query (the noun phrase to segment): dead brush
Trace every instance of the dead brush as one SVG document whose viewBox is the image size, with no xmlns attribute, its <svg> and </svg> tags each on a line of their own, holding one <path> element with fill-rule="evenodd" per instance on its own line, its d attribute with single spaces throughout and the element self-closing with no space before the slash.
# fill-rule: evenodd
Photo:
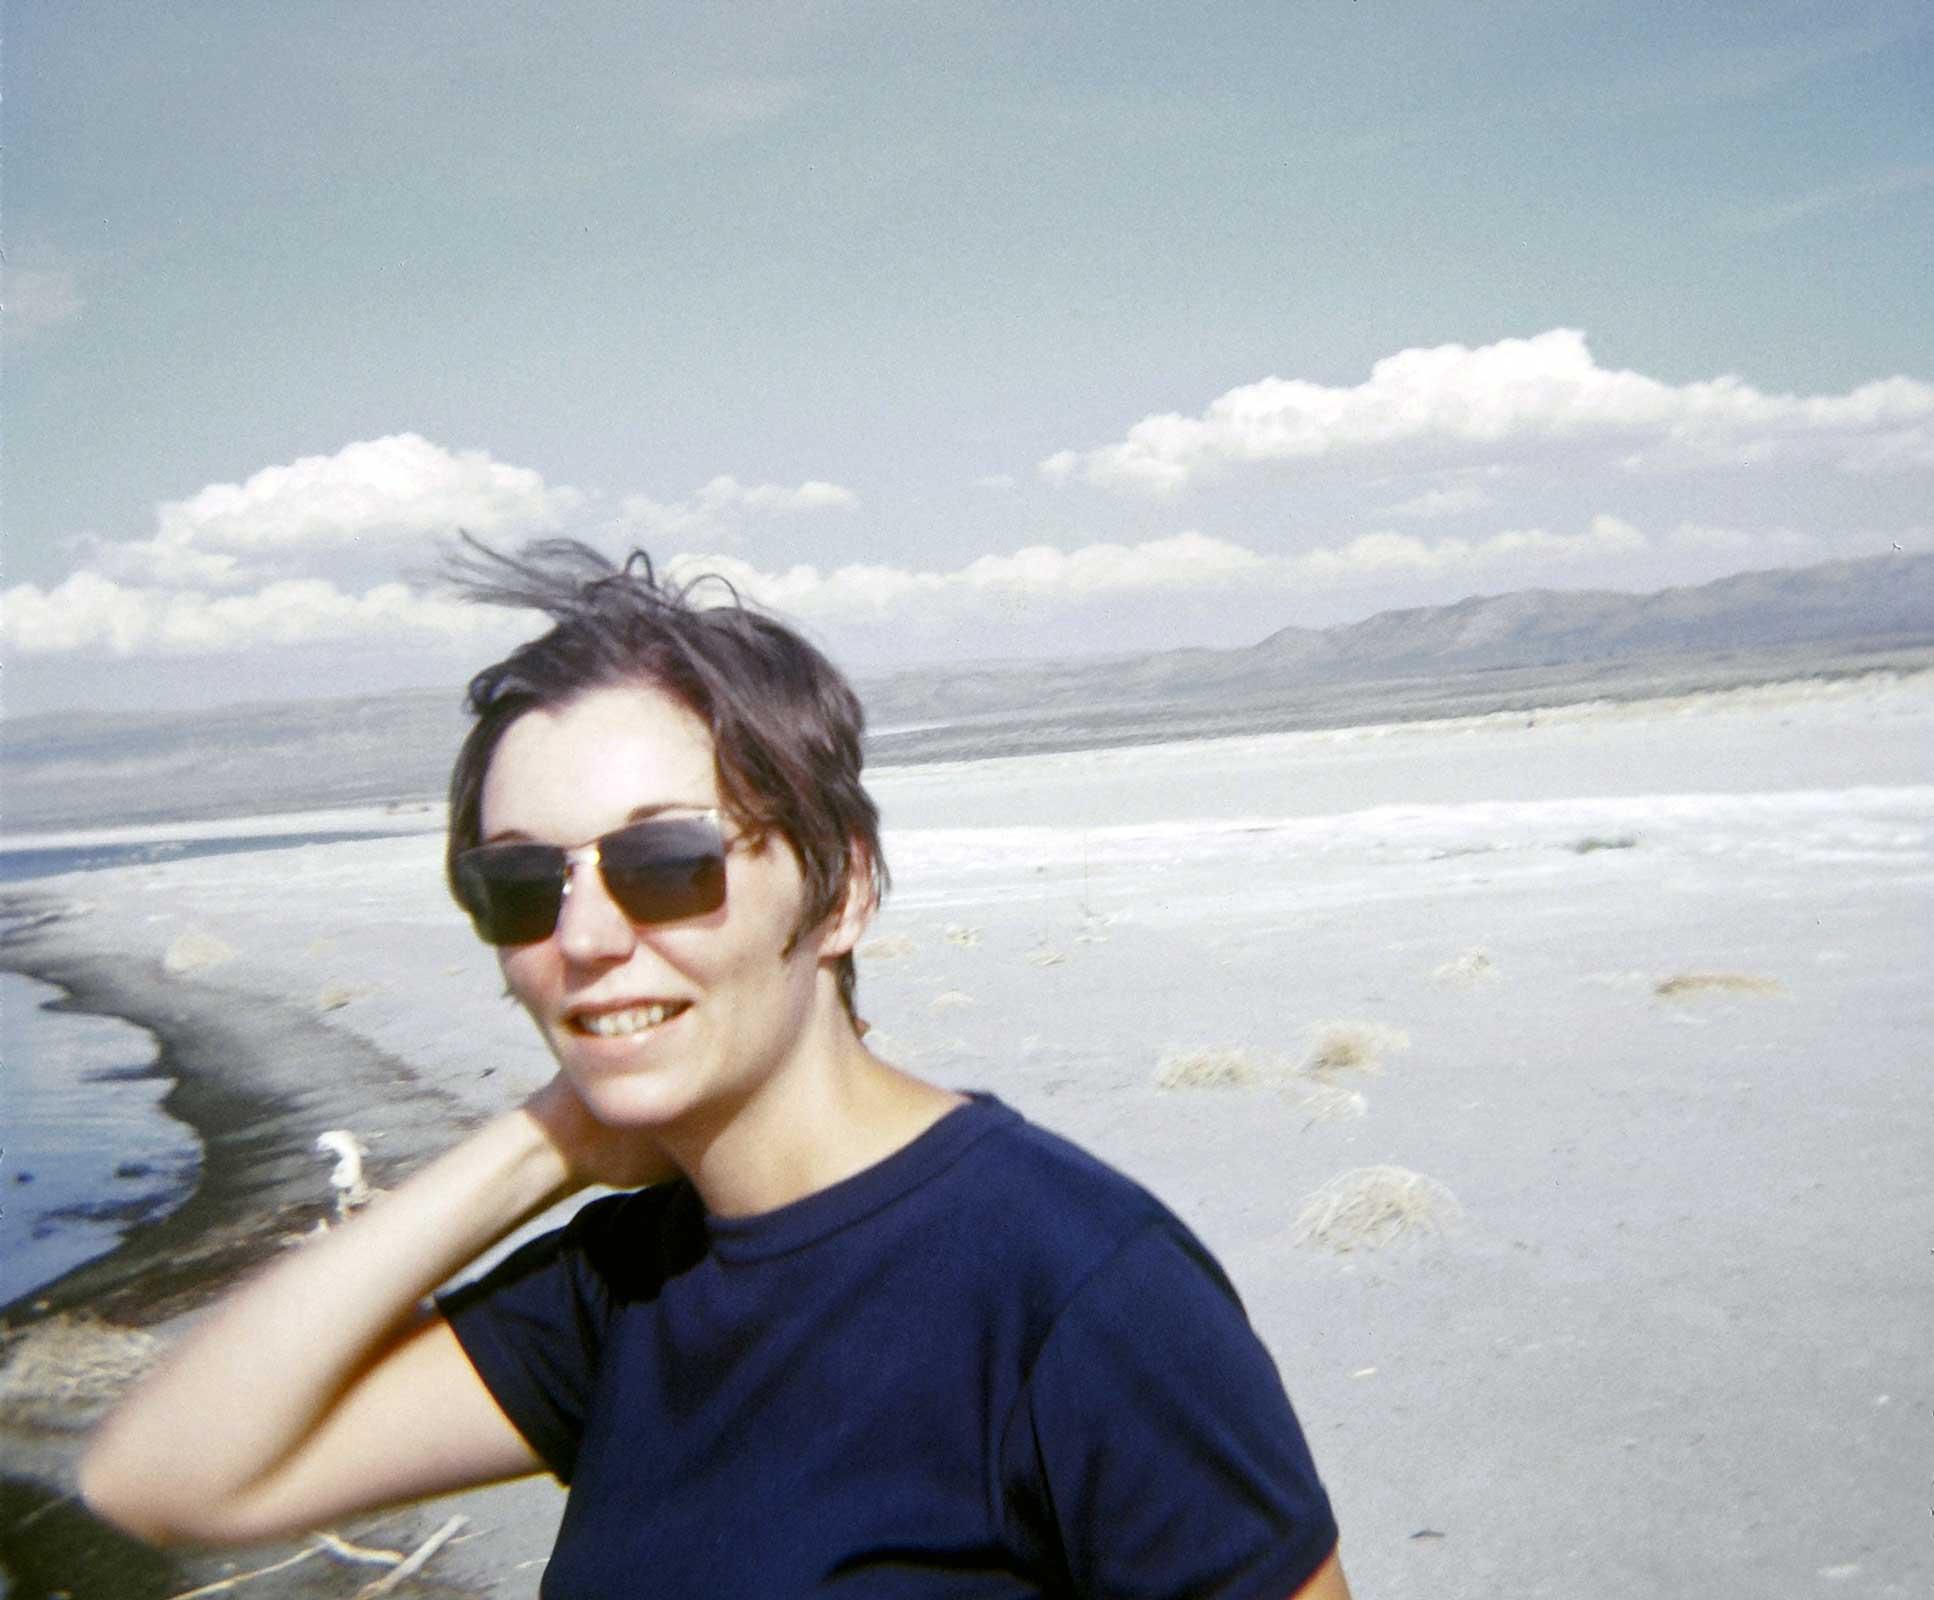
<svg viewBox="0 0 1934 1600">
<path fill-rule="evenodd" d="M 143 1331 L 110 1323 L 89 1312 L 58 1313 L 8 1338 L 0 1370 L 0 1417 L 35 1426 L 66 1430 L 86 1426 L 95 1414 L 150 1368 L 161 1352 L 159 1340 Z"/>
<path fill-rule="evenodd" d="M 1344 1073 L 1381 1074 L 1384 1057 L 1409 1049 L 1410 1037 L 1404 1030 L 1375 1022 L 1345 1020 L 1317 1024 L 1311 1029 L 1307 1049 L 1297 1070 L 1301 1074 L 1324 1082 Z"/>
<path fill-rule="evenodd" d="M 1457 1224 L 1463 1210 L 1448 1187 L 1419 1173 L 1398 1166 L 1380 1165 L 1349 1170 L 1331 1179 L 1306 1199 L 1295 1218 L 1294 1237 L 1299 1244 L 1343 1254 L 1359 1249 L 1380 1249 L 1414 1233 L 1441 1234 Z"/>
<path fill-rule="evenodd" d="M 1702 994 L 1727 993 L 1767 995 L 1781 994 L 1784 987 L 1779 980 L 1762 976 L 1729 972 L 1696 972 L 1673 975 L 1654 984 L 1654 993 L 1663 999 L 1685 998 Z"/>
<path fill-rule="evenodd" d="M 1254 1084 L 1263 1075 L 1263 1065 L 1252 1051 L 1243 1047 L 1207 1047 L 1170 1053 L 1162 1058 L 1156 1073 L 1156 1087 L 1166 1090 L 1236 1088 Z"/>
</svg>

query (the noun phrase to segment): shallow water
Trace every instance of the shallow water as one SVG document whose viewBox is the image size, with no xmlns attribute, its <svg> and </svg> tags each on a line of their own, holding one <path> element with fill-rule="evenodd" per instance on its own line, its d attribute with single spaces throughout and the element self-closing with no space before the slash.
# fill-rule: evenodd
<svg viewBox="0 0 1934 1600">
<path fill-rule="evenodd" d="M 11 1302 L 114 1246 L 134 1227 L 168 1214 L 191 1193 L 200 1170 L 201 1145 L 192 1131 L 159 1108 L 170 1082 L 152 1072 L 158 1051 L 150 1033 L 118 1018 L 46 1009 L 63 995 L 54 985 L 0 971 L 0 1076 L 5 1080 L 0 1125 L 0 1306 Z"/>
<path fill-rule="evenodd" d="M 0 885 L 77 872 L 102 870 L 208 856 L 285 849 L 301 845 L 366 840 L 383 834 L 363 829 L 178 837 L 101 838 L 60 845 L 23 844 L 0 849 Z"/>
</svg>

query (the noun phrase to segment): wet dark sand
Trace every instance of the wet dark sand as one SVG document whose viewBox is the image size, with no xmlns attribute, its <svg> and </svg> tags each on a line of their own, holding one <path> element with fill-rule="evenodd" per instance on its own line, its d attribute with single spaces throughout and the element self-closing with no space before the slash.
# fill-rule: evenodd
<svg viewBox="0 0 1934 1600">
<path fill-rule="evenodd" d="M 313 1148 L 317 1132 L 339 1126 L 369 1133 L 373 1107 L 383 1110 L 366 1165 L 370 1182 L 382 1188 L 458 1137 L 468 1119 L 450 1099 L 418 1081 L 407 1065 L 345 1032 L 319 1027 L 311 1011 L 224 989 L 204 973 L 182 982 L 152 964 L 132 964 L 86 955 L 64 936 L 53 903 L 25 893 L 0 897 L 0 915 L 33 917 L 0 941 L 0 966 L 58 985 L 70 995 L 67 1008 L 122 1017 L 152 1032 L 160 1046 L 153 1073 L 174 1080 L 163 1108 L 196 1130 L 205 1151 L 195 1192 L 166 1218 L 134 1228 L 118 1247 L 0 1309 L 0 1341 L 11 1344 L 51 1318 L 83 1311 L 116 1328 L 160 1328 L 194 1312 L 333 1213 L 330 1159 Z M 10 1600 L 66 1595 L 72 1600 L 154 1600 L 291 1555 L 307 1541 L 224 1554 L 156 1552 L 99 1523 L 72 1495 L 73 1472 L 86 1429 L 101 1414 L 99 1405 L 79 1405 L 55 1420 L 45 1406 L 0 1408 L 0 1560 Z M 322 1556 L 231 1591 L 241 1596 L 341 1597 L 380 1569 L 350 1568 Z M 344 1525 L 343 1536 L 396 1549 L 411 1549 L 450 1512 L 442 1502 Z M 439 1587 L 434 1569 L 410 1594 L 476 1594 L 479 1589 Z M 529 1573 L 511 1592 L 534 1590 Z"/>
</svg>

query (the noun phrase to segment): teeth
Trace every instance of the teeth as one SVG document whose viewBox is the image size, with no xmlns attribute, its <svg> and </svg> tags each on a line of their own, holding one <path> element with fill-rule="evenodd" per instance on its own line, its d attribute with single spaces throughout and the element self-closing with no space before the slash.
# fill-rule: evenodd
<svg viewBox="0 0 1934 1600">
<path fill-rule="evenodd" d="M 580 1020 L 584 1030 L 596 1036 L 609 1038 L 630 1036 L 660 1024 L 682 1007 L 658 1002 L 617 1011 L 583 1015 Z"/>
</svg>

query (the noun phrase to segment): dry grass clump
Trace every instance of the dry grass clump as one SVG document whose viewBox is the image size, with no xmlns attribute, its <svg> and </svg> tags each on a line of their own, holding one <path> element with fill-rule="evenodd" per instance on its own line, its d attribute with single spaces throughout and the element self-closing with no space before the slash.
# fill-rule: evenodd
<svg viewBox="0 0 1934 1600">
<path fill-rule="evenodd" d="M 1298 1070 L 1304 1075 L 1324 1079 L 1345 1072 L 1376 1074 L 1381 1072 L 1384 1057 L 1407 1049 L 1411 1041 L 1403 1029 L 1366 1021 L 1336 1021 L 1318 1024 L 1312 1028 L 1307 1052 Z"/>
<path fill-rule="evenodd" d="M 1494 960 L 1488 951 L 1481 947 L 1472 947 L 1434 969 L 1431 975 L 1435 982 L 1469 986 L 1474 986 L 1496 980 L 1500 975 Z"/>
<path fill-rule="evenodd" d="M 159 1342 L 150 1334 L 104 1321 L 86 1312 L 55 1315 L 10 1338 L 0 1370 L 0 1417 L 34 1426 L 61 1429 L 82 1427 L 154 1363 L 160 1352 Z"/>
<path fill-rule="evenodd" d="M 1575 841 L 1568 847 L 1574 854 L 1588 854 L 1600 851 L 1629 849 L 1637 847 L 1639 841 L 1635 835 L 1619 835 L 1615 836 L 1587 836 Z"/>
<path fill-rule="evenodd" d="M 1261 1067 L 1250 1050 L 1239 1047 L 1210 1047 L 1170 1053 L 1158 1063 L 1156 1086 L 1164 1090 L 1243 1087 L 1256 1082 Z"/>
<path fill-rule="evenodd" d="M 170 943 L 162 959 L 164 970 L 173 975 L 182 975 L 223 964 L 235 958 L 236 951 L 219 937 L 198 929 L 182 933 Z"/>
<path fill-rule="evenodd" d="M 977 948 L 982 942 L 983 936 L 981 928 L 960 924 L 948 924 L 943 931 L 943 936 L 948 943 L 963 948 Z"/>
<path fill-rule="evenodd" d="M 1779 980 L 1762 976 L 1725 972 L 1682 973 L 1661 980 L 1653 986 L 1655 994 L 1663 998 L 1679 998 L 1705 993 L 1738 993 L 1768 995 L 1782 993 L 1783 987 Z"/>
<path fill-rule="evenodd" d="M 1449 1188 L 1423 1175 L 1397 1166 L 1381 1165 L 1349 1170 L 1333 1178 L 1305 1200 L 1294 1223 L 1297 1243 L 1345 1254 L 1356 1249 L 1379 1249 L 1411 1233 L 1440 1233 L 1455 1225 L 1463 1211 Z"/>
<path fill-rule="evenodd" d="M 970 994 L 959 990 L 947 990 L 936 995 L 931 1002 L 931 1010 L 940 1011 L 973 1006 L 976 1002 Z"/>
<path fill-rule="evenodd" d="M 906 936 L 889 936 L 872 940 L 859 946 L 854 953 L 862 960 L 881 960 L 898 959 L 914 954 L 918 947 L 914 940 Z"/>
</svg>

